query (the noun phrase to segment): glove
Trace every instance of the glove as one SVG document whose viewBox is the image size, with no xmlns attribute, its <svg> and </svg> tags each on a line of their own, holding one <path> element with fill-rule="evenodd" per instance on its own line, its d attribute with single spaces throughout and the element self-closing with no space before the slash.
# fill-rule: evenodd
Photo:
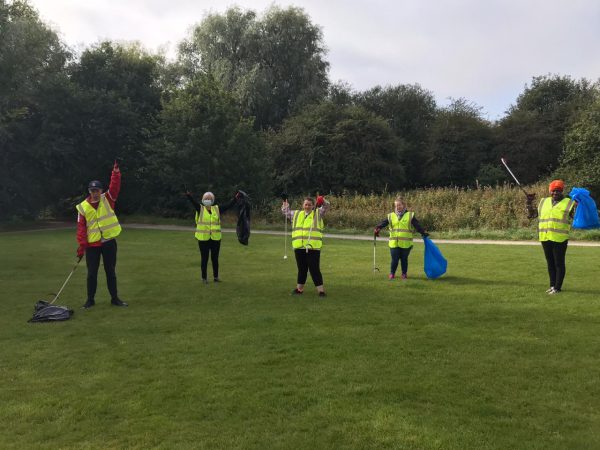
<svg viewBox="0 0 600 450">
<path fill-rule="evenodd" d="M 381 229 L 380 227 L 376 227 L 374 230 L 374 236 L 379 237 L 379 234 Z"/>
<path fill-rule="evenodd" d="M 527 194 L 526 196 L 527 200 L 526 201 L 527 205 L 532 205 L 535 199 L 536 195 L 534 194 Z"/>
<path fill-rule="evenodd" d="M 82 258 L 84 255 L 86 246 L 82 244 L 81 243 L 77 249 L 77 256 L 78 258 Z"/>
<path fill-rule="evenodd" d="M 429 233 L 425 232 L 421 234 L 421 236 L 423 239 L 429 237 Z"/>
<path fill-rule="evenodd" d="M 323 205 L 325 200 L 323 196 L 318 196 L 316 202 L 316 206 L 319 207 Z"/>
</svg>

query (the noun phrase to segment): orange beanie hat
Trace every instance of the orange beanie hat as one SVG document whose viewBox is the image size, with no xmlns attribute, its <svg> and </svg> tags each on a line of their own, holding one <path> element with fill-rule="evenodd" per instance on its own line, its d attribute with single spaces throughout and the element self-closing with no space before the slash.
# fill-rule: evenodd
<svg viewBox="0 0 600 450">
<path fill-rule="evenodd" d="M 565 186 L 563 181 L 561 180 L 553 180 L 549 185 L 549 192 L 552 193 L 552 191 L 557 190 L 563 191 Z"/>
</svg>

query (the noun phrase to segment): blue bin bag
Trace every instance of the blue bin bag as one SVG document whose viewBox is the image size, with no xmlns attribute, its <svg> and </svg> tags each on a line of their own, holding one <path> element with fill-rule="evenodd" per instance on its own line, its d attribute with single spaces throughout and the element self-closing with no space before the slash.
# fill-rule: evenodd
<svg viewBox="0 0 600 450">
<path fill-rule="evenodd" d="M 586 229 L 599 228 L 600 224 L 597 207 L 588 190 L 584 188 L 573 187 L 569 195 L 569 197 L 578 203 L 574 216 L 573 227 L 575 229 Z"/>
<path fill-rule="evenodd" d="M 446 273 L 447 267 L 447 260 L 443 256 L 441 252 L 435 244 L 428 237 L 423 238 L 424 246 L 424 270 L 427 277 L 431 279 L 434 279 L 439 277 Z"/>
</svg>

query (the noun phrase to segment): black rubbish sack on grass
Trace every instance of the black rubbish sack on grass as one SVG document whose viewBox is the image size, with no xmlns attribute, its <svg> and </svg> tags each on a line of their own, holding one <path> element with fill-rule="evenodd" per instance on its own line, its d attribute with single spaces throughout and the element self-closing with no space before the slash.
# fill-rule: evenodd
<svg viewBox="0 0 600 450">
<path fill-rule="evenodd" d="M 238 240 L 242 245 L 248 245 L 250 234 L 250 225 L 251 205 L 250 198 L 245 192 L 241 190 L 237 192 L 240 194 L 236 202 L 238 210 L 238 219 L 236 227 L 236 232 Z"/>
<path fill-rule="evenodd" d="M 28 321 L 29 323 L 62 321 L 67 320 L 74 314 L 74 311 L 65 306 L 53 305 L 44 300 L 40 300 L 35 304 L 33 317 Z"/>
</svg>

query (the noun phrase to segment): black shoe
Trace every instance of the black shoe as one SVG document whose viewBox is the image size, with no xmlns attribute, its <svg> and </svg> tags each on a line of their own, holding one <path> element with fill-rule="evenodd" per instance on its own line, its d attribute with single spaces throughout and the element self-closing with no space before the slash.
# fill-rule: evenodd
<svg viewBox="0 0 600 450">
<path fill-rule="evenodd" d="M 88 309 L 94 306 L 95 305 L 95 301 L 93 300 L 87 300 L 85 304 L 82 307 L 82 309 Z"/>
<path fill-rule="evenodd" d="M 214 280 L 214 282 L 221 282 L 221 280 L 217 277 L 215 277 Z"/>
<path fill-rule="evenodd" d="M 296 288 L 291 292 L 291 295 L 302 295 L 303 293 L 303 291 L 301 291 Z"/>
<path fill-rule="evenodd" d="M 202 283 L 204 284 L 208 284 L 208 280 L 206 278 L 202 278 Z"/>
<path fill-rule="evenodd" d="M 319 292 L 319 297 L 326 297 L 326 293 L 324 292 Z"/>
<path fill-rule="evenodd" d="M 126 307 L 129 305 L 125 302 L 124 302 L 117 298 L 118 299 L 115 299 L 111 300 L 111 305 L 116 306 L 122 307 Z"/>
</svg>

